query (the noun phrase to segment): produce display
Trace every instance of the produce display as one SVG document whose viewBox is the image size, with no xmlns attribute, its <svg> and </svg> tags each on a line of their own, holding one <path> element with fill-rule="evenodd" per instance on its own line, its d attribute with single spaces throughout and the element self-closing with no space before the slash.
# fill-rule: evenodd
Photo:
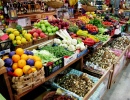
<svg viewBox="0 0 130 100">
<path fill-rule="evenodd" d="M 86 30 L 87 29 L 89 33 L 96 34 L 98 33 L 98 29 L 97 26 L 91 24 L 87 24 L 86 26 Z"/>
<path fill-rule="evenodd" d="M 57 57 L 57 58 L 65 56 L 70 56 L 74 53 L 72 52 L 67 50 L 66 51 L 64 47 L 60 46 L 45 46 L 40 49 L 42 50 L 46 50 L 53 54 L 55 54 L 53 55 Z"/>
<path fill-rule="evenodd" d="M 32 42 L 32 38 L 31 34 L 30 34 L 25 30 L 24 30 L 19 26 L 17 26 L 16 29 L 11 28 L 7 28 L 6 31 L 6 32 L 9 36 L 9 39 L 13 41 L 11 42 L 15 45 L 18 45 L 25 44 L 29 42 Z"/>
<path fill-rule="evenodd" d="M 3 65 L 8 68 L 7 69 L 7 70 L 9 74 L 9 75 L 19 77 L 26 74 L 30 74 L 30 73 L 34 72 L 43 67 L 42 64 L 41 60 L 38 56 L 34 56 L 33 53 L 33 52 L 25 50 L 21 49 L 23 48 L 20 48 L 16 49 L 16 51 L 13 51 L 11 52 L 7 55 L 2 58 L 3 59 L 5 64 Z"/>
<path fill-rule="evenodd" d="M 119 37 L 114 40 L 108 45 L 107 45 L 109 48 L 118 49 L 123 51 L 130 43 L 130 39 L 126 36 L 121 36 L 123 37 Z"/>
<path fill-rule="evenodd" d="M 35 29 L 36 28 L 40 28 L 42 31 L 43 32 L 48 35 L 53 35 L 57 32 L 55 31 L 58 31 L 59 28 L 56 26 L 51 25 L 47 20 L 40 20 L 39 22 L 35 23 L 34 24 Z"/>
<path fill-rule="evenodd" d="M 110 38 L 110 36 L 108 35 L 97 34 L 96 36 L 95 34 L 95 37 L 104 43 L 105 42 L 109 40 Z"/>
<path fill-rule="evenodd" d="M 57 79 L 57 84 L 59 84 L 59 86 L 60 86 L 72 92 L 73 92 L 78 95 L 82 97 L 84 97 L 93 86 L 94 85 L 93 81 L 90 80 L 87 76 L 87 74 L 83 73 L 85 74 L 83 74 L 79 76 L 72 74 L 70 75 L 66 75 L 61 78 Z"/>
<path fill-rule="evenodd" d="M 46 38 L 47 37 L 45 33 L 43 33 L 41 29 L 33 28 L 33 29 L 28 32 L 28 33 L 32 35 L 34 41 L 35 40 L 43 38 Z"/>
<path fill-rule="evenodd" d="M 84 44 L 83 42 L 79 42 L 78 44 L 78 40 L 74 39 L 68 40 L 66 39 L 62 40 L 58 39 L 54 39 L 54 43 L 59 44 L 59 46 L 61 46 L 69 50 L 69 51 L 73 51 L 80 50 L 82 51 L 86 49 L 87 48 Z"/>
<path fill-rule="evenodd" d="M 49 62 L 53 62 L 59 59 L 55 56 L 53 56 L 55 55 L 46 50 L 35 50 L 35 49 L 32 51 L 36 57 L 37 55 L 41 60 L 43 65 L 44 64 Z"/>
<path fill-rule="evenodd" d="M 117 60 L 118 56 L 117 56 L 108 48 L 104 48 L 106 47 L 100 49 L 92 55 L 90 55 L 90 57 L 88 61 L 94 64 L 95 65 L 97 65 L 97 68 L 100 67 L 103 69 L 107 70 L 110 66 L 111 67 L 110 65 L 112 64 Z"/>
<path fill-rule="evenodd" d="M 106 26 L 110 26 L 113 25 L 112 22 L 105 21 L 101 23 Z"/>
<path fill-rule="evenodd" d="M 58 20 L 53 20 L 49 21 L 50 24 L 54 26 L 56 26 L 60 29 L 68 29 L 69 27 L 69 23 L 67 22 L 62 21 L 64 20 L 60 20 L 56 19 Z"/>
<path fill-rule="evenodd" d="M 100 20 L 96 18 L 92 19 L 91 19 L 89 23 L 90 24 L 97 26 L 99 28 L 103 27 L 103 26 Z"/>
<path fill-rule="evenodd" d="M 85 16 L 82 16 L 77 18 L 86 24 L 88 24 L 90 20 L 89 18 Z"/>
<path fill-rule="evenodd" d="M 95 12 L 86 12 L 86 15 L 91 18 L 97 17 L 96 16 Z"/>
</svg>

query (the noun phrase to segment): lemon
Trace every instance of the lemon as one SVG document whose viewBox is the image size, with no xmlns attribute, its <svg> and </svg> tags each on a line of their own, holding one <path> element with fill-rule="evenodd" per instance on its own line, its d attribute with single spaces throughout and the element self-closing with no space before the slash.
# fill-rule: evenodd
<svg viewBox="0 0 130 100">
<path fill-rule="evenodd" d="M 9 37 L 10 40 L 14 40 L 15 39 L 15 35 L 14 34 L 10 34 Z"/>
<path fill-rule="evenodd" d="M 17 29 L 13 29 L 12 32 L 17 31 Z"/>
<path fill-rule="evenodd" d="M 6 33 L 9 33 L 13 31 L 13 28 L 7 28 L 6 31 Z"/>
<path fill-rule="evenodd" d="M 17 40 L 17 44 L 20 45 L 21 43 L 21 41 L 19 40 Z"/>
<path fill-rule="evenodd" d="M 13 40 L 12 43 L 15 44 L 18 42 L 15 40 Z"/>
<path fill-rule="evenodd" d="M 22 33 L 23 35 L 28 33 L 27 32 L 26 30 L 22 30 Z"/>
<path fill-rule="evenodd" d="M 16 40 L 21 40 L 21 37 L 20 36 L 16 36 Z"/>
<path fill-rule="evenodd" d="M 30 39 L 29 42 L 32 42 L 34 40 Z"/>
<path fill-rule="evenodd" d="M 29 41 L 31 38 L 31 34 L 25 34 L 25 38 Z"/>
<path fill-rule="evenodd" d="M 22 38 L 21 41 L 22 44 L 26 44 L 27 42 L 25 38 Z"/>
<path fill-rule="evenodd" d="M 19 36 L 20 32 L 19 34 L 19 31 L 15 30 L 17 31 L 15 31 L 12 33 L 16 36 Z"/>
</svg>

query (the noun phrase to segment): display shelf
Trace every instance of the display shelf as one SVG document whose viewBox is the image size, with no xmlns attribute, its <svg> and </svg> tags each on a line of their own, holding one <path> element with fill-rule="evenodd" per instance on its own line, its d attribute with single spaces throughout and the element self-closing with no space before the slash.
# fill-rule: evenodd
<svg viewBox="0 0 130 100">
<path fill-rule="evenodd" d="M 27 94 L 42 84 L 47 81 L 51 79 L 66 69 L 71 65 L 80 60 L 82 61 L 83 57 L 89 53 L 87 51 L 87 53 L 80 57 L 71 62 L 65 66 L 61 68 L 55 72 L 50 75 L 51 76 L 46 77 L 44 82 L 40 84 L 25 92 L 21 94 L 16 95 L 15 93 L 15 97 L 14 95 L 15 99 L 16 100 L 20 100 L 20 98 Z M 82 66 L 82 65 L 81 64 L 81 66 Z"/>
<path fill-rule="evenodd" d="M 0 70 L 0 75 L 6 73 L 7 71 L 5 67 L 1 67 Z"/>
<path fill-rule="evenodd" d="M 28 17 L 40 15 L 55 15 L 57 13 L 55 11 L 51 11 L 49 12 L 38 12 L 25 14 L 18 14 L 18 18 L 24 17 Z"/>
<path fill-rule="evenodd" d="M 96 90 L 102 82 L 106 79 L 107 75 L 110 77 L 111 75 L 111 73 L 112 67 L 110 67 L 106 72 L 99 80 L 89 92 L 84 96 L 83 100 L 88 100 L 90 97 Z M 108 77 L 108 81 L 107 90 L 109 88 L 110 80 L 110 78 L 109 79 Z M 105 90 L 104 92 L 106 92 Z"/>
<path fill-rule="evenodd" d="M 120 65 L 120 63 L 123 63 L 121 59 L 123 58 L 123 56 L 125 56 L 126 51 L 129 49 L 130 50 L 130 45 L 126 47 L 126 49 L 122 53 L 119 58 L 117 59 L 117 61 L 113 64 L 113 73 L 112 73 L 112 79 L 111 79 L 110 88 L 114 82 L 115 83 L 117 77 L 117 78 L 121 71 L 122 71 L 126 64 L 127 64 L 127 61 L 123 64 L 123 66 Z M 124 58 L 123 61 L 124 61 Z M 118 64 L 119 64 L 119 65 Z M 118 66 L 117 65 L 118 65 Z M 117 72 L 116 72 L 117 71 Z"/>
<path fill-rule="evenodd" d="M 1 67 L 0 70 L 0 75 L 3 75 L 5 80 L 5 81 L 8 91 L 10 98 L 10 100 L 13 100 L 13 96 L 12 91 L 8 77 L 6 67 Z"/>
</svg>

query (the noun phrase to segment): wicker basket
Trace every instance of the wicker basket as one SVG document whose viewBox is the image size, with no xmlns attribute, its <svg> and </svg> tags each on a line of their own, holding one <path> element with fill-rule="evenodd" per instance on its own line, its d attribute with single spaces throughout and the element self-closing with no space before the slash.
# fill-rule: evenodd
<svg viewBox="0 0 130 100">
<path fill-rule="evenodd" d="M 56 91 L 50 91 L 52 92 L 48 92 L 45 96 L 43 96 L 42 100 L 48 100 L 48 98 L 53 97 L 56 93 Z"/>
<path fill-rule="evenodd" d="M 61 8 L 64 4 L 63 0 L 49 0 L 51 1 L 47 1 L 46 4 L 51 7 L 54 8 Z"/>
<path fill-rule="evenodd" d="M 96 9 L 96 7 L 92 6 L 82 5 L 82 8 L 86 11 L 90 12 L 94 12 Z"/>
</svg>

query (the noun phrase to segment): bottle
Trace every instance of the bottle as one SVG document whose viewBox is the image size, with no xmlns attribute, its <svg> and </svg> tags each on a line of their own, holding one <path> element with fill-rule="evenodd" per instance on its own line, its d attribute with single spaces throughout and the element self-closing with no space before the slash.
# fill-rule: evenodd
<svg viewBox="0 0 130 100">
<path fill-rule="evenodd" d="M 4 3 L 3 8 L 4 17 L 8 19 L 9 18 L 8 13 L 8 3 Z"/>
</svg>

